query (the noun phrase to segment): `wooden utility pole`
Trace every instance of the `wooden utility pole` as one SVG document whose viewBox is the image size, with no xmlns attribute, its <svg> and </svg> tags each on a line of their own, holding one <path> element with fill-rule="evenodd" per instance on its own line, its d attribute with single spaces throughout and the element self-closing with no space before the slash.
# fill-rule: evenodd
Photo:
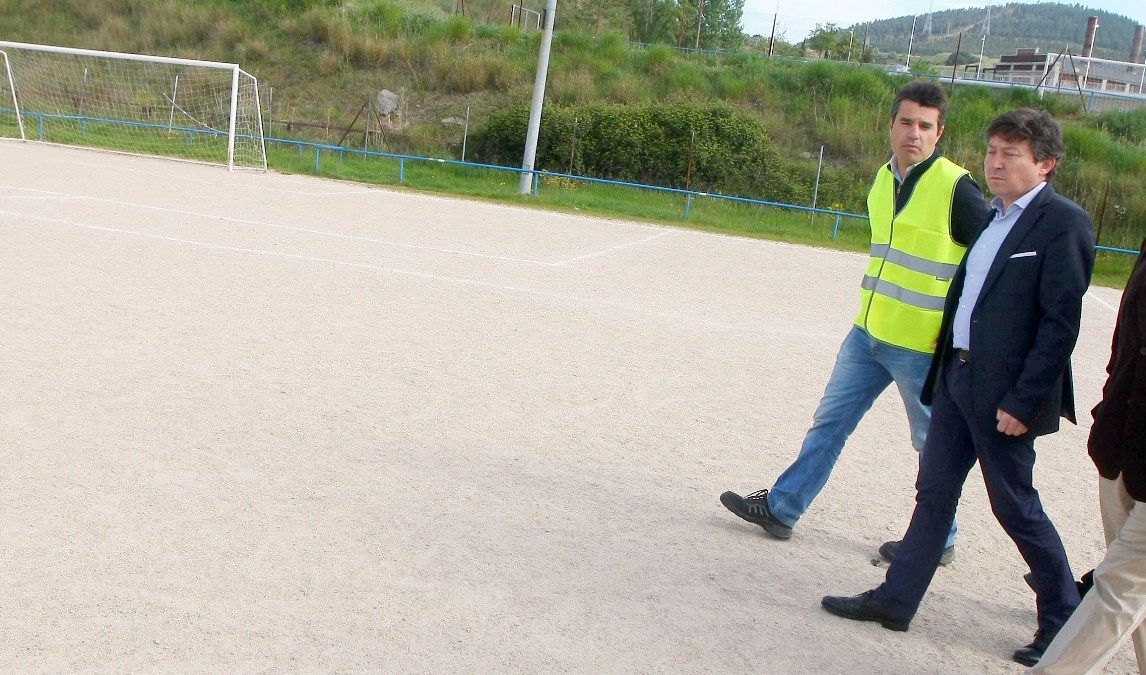
<svg viewBox="0 0 1146 675">
<path fill-rule="evenodd" d="M 775 38 L 777 21 L 778 17 L 778 5 L 777 7 L 777 11 L 774 16 L 771 35 L 769 43 L 768 56 L 772 56 L 773 54 Z"/>
<path fill-rule="evenodd" d="M 700 47 L 701 31 L 703 23 L 704 0 L 698 0 L 697 19 L 697 28 L 694 48 L 698 50 Z"/>
<path fill-rule="evenodd" d="M 953 87 L 956 75 L 956 71 L 959 65 L 961 48 L 961 42 L 963 35 L 963 31 L 960 31 L 957 43 L 957 49 L 954 56 L 952 70 L 951 83 Z"/>
</svg>

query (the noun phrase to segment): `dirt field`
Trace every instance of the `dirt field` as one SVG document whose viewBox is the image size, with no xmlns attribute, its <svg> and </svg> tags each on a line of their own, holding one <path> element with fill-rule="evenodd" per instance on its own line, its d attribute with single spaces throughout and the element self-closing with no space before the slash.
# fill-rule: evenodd
<svg viewBox="0 0 1146 675">
<path fill-rule="evenodd" d="M 719 493 L 765 488 L 793 458 L 856 306 L 864 255 L 391 191 L 296 176 L 230 173 L 220 168 L 0 141 L 0 512 L 0 609 L 0 671 L 188 671 L 971 673 L 1020 672 L 1008 656 L 1034 633 L 1034 602 L 1019 555 L 990 514 L 977 468 L 963 493 L 957 561 L 940 571 L 908 634 L 838 619 L 819 608 L 821 595 L 858 593 L 879 583 L 886 568 L 872 563 L 878 543 L 900 536 L 911 513 L 916 462 L 898 394 L 888 391 L 852 437 L 830 483 L 788 542 L 777 542 L 722 509 Z M 1094 469 L 1085 454 L 1090 408 L 1099 397 L 1119 292 L 1095 287 L 1088 296 L 1074 363 L 1081 424 L 1039 441 L 1036 481 L 1079 574 L 1103 556 Z M 1110 671 L 1134 672 L 1132 652 L 1124 646 Z"/>
</svg>

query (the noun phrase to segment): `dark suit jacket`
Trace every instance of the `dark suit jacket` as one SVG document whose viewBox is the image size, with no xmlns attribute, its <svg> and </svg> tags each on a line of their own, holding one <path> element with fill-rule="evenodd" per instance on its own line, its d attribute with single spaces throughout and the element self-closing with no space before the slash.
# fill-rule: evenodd
<svg viewBox="0 0 1146 675">
<path fill-rule="evenodd" d="M 996 428 L 996 410 L 1002 409 L 1024 423 L 1035 436 L 1057 431 L 1060 415 L 1075 423 L 1074 401 L 1069 359 L 1079 332 L 1082 299 L 1093 271 L 1095 244 L 1090 218 L 1078 205 L 1056 194 L 1048 183 L 1030 203 L 1003 242 L 990 268 L 971 316 L 970 347 L 975 421 L 988 434 Z M 920 399 L 928 405 L 945 365 L 953 356 L 952 325 L 966 275 L 966 257 L 955 275 L 947 299 L 936 352 Z"/>
<path fill-rule="evenodd" d="M 1137 501 L 1146 501 L 1146 239 L 1141 254 L 1124 292 L 1114 333 L 1111 357 L 1107 368 L 1108 380 L 1104 386 L 1102 401 L 1093 409 L 1094 421 L 1089 440 L 1089 452 L 1102 476 L 1113 481 L 1121 474 L 1128 493 Z"/>
</svg>

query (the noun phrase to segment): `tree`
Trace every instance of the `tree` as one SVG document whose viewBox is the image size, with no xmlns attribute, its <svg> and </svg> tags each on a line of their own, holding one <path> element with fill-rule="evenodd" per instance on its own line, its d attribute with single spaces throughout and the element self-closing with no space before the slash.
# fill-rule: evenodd
<svg viewBox="0 0 1146 675">
<path fill-rule="evenodd" d="M 939 74 L 939 70 L 928 58 L 918 57 L 911 62 L 910 71 L 913 75 L 922 76 L 934 76 Z"/>
<path fill-rule="evenodd" d="M 743 44 L 743 35 L 740 29 L 744 0 L 704 0 L 702 7 L 698 0 L 626 0 L 626 7 L 632 23 L 631 39 L 645 43 L 663 43 L 674 44 L 679 47 L 692 47 L 696 44 L 698 21 L 700 22 L 700 47 L 704 49 L 735 49 Z"/>
<path fill-rule="evenodd" d="M 632 23 L 632 33 L 631 37 L 634 41 L 644 43 L 671 43 L 676 23 L 675 15 L 676 3 L 672 0 L 628 0 L 627 7 Z"/>
<path fill-rule="evenodd" d="M 819 53 L 821 57 L 842 60 L 846 57 L 847 34 L 838 28 L 836 24 L 830 22 L 825 24 L 818 23 L 803 43 L 807 48 Z M 846 54 L 841 54 L 842 50 Z"/>
<path fill-rule="evenodd" d="M 744 0 L 704 0 L 703 22 L 700 47 L 708 49 L 722 49 L 727 50 L 736 49 L 742 46 L 744 41 L 744 36 L 740 26 L 743 14 Z"/>
</svg>

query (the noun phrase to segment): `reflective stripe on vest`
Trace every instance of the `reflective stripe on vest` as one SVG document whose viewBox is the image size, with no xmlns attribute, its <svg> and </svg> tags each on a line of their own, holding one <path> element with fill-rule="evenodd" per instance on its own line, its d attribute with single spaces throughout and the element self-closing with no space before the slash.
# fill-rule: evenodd
<svg viewBox="0 0 1146 675">
<path fill-rule="evenodd" d="M 943 263 L 937 262 L 892 249 L 889 245 L 871 245 L 870 256 L 878 258 L 883 258 L 902 267 L 941 279 L 952 279 L 958 267 L 958 263 Z"/>
<path fill-rule="evenodd" d="M 894 299 L 906 304 L 928 310 L 943 311 L 945 299 L 911 291 L 884 280 L 879 280 L 865 276 L 861 285 L 862 288 Z"/>
<path fill-rule="evenodd" d="M 895 179 L 888 166 L 880 169 L 867 199 L 872 238 L 868 268 L 860 288 L 861 308 L 855 322 L 878 340 L 914 351 L 933 352 L 940 325 L 947 291 L 966 249 L 951 239 L 951 212 L 956 183 L 969 172 L 941 156 L 935 160 L 918 179 L 906 205 L 895 214 Z"/>
</svg>

